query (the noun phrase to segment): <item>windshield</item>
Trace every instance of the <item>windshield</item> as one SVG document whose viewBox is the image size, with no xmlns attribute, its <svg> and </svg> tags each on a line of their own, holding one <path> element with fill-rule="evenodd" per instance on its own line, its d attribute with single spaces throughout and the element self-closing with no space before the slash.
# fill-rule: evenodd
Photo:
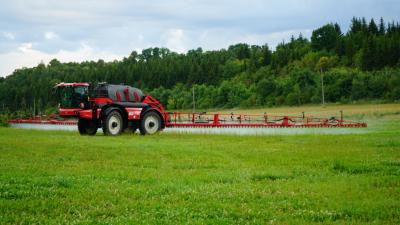
<svg viewBox="0 0 400 225">
<path fill-rule="evenodd" d="M 66 86 L 64 87 L 60 87 L 57 89 L 57 93 L 58 101 L 60 105 L 61 108 L 79 108 L 79 104 L 86 101 L 88 96 L 88 87 L 84 86 L 80 86 L 74 87 L 70 86 Z"/>
</svg>

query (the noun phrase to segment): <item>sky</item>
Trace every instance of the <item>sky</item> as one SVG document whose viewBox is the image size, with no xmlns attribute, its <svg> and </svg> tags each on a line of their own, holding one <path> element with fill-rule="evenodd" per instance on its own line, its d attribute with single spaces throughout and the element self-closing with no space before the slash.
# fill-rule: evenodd
<svg viewBox="0 0 400 225">
<path fill-rule="evenodd" d="M 313 29 L 331 22 L 337 22 L 345 32 L 348 28 L 352 17 L 365 17 L 368 21 L 372 18 L 379 20 L 381 16 L 386 21 L 400 21 L 400 0 L 246 0 L 148 0 L 144 1 L 134 0 L 0 0 L 0 77 L 10 75 L 15 69 L 35 66 L 41 62 L 46 63 L 55 58 L 62 62 L 77 62 L 102 59 L 106 61 L 118 60 L 128 56 L 134 50 L 140 53 L 142 49 L 153 47 L 165 47 L 180 53 L 200 47 L 204 50 L 215 50 L 225 48 L 232 44 L 243 43 L 261 45 L 268 44 L 273 50 L 278 43 L 289 40 L 292 35 L 297 36 L 301 33 L 305 37 L 310 38 Z"/>
</svg>

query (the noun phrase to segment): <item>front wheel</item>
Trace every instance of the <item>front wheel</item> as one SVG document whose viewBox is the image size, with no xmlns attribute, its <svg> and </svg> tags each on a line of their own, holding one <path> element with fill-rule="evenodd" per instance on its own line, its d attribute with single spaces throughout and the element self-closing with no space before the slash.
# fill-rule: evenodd
<svg viewBox="0 0 400 225">
<path fill-rule="evenodd" d="M 97 125 L 95 121 L 84 119 L 80 118 L 78 121 L 78 130 L 81 135 L 95 135 L 97 132 Z"/>
<path fill-rule="evenodd" d="M 103 119 L 103 132 L 105 135 L 109 135 L 114 136 L 118 135 L 122 132 L 124 127 L 123 124 L 123 119 L 121 115 L 118 111 L 115 110 L 111 112 Z"/>
<path fill-rule="evenodd" d="M 148 134 L 154 134 L 161 130 L 161 121 L 160 117 L 156 112 L 152 111 L 150 111 L 145 114 L 141 120 L 139 129 L 141 134 L 143 135 Z"/>
</svg>

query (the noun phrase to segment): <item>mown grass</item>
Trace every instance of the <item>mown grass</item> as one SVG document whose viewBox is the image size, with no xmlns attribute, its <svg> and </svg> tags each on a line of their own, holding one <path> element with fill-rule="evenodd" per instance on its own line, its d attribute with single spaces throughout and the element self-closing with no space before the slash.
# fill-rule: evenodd
<svg viewBox="0 0 400 225">
<path fill-rule="evenodd" d="M 40 131 L 0 128 L 0 224 L 130 224 L 134 223 L 145 224 L 309 224 L 317 223 L 340 224 L 400 224 L 400 116 L 388 113 L 380 117 L 366 134 L 327 135 L 251 136 L 161 134 L 153 136 L 125 135 L 118 137 L 106 137 L 99 135 L 92 137 L 82 137 L 73 132 Z M 373 114 L 366 119 L 374 119 Z"/>
</svg>

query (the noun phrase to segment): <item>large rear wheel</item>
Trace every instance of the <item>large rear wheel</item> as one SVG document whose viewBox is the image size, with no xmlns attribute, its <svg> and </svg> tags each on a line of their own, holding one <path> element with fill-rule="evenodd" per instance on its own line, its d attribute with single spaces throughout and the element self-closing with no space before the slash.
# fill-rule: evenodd
<svg viewBox="0 0 400 225">
<path fill-rule="evenodd" d="M 116 110 L 112 111 L 103 119 L 103 124 L 102 129 L 103 127 L 103 132 L 105 135 L 109 135 L 114 136 L 118 135 L 122 132 L 124 128 L 123 123 L 123 119 L 120 113 Z"/>
<path fill-rule="evenodd" d="M 157 113 L 153 111 L 148 111 L 143 117 L 140 122 L 140 126 L 139 128 L 140 132 L 142 135 L 149 134 L 154 134 L 161 130 L 161 121 L 160 117 Z"/>
<path fill-rule="evenodd" d="M 80 118 L 78 121 L 78 130 L 81 135 L 95 135 L 97 132 L 97 125 L 95 121 L 84 119 Z"/>
</svg>

